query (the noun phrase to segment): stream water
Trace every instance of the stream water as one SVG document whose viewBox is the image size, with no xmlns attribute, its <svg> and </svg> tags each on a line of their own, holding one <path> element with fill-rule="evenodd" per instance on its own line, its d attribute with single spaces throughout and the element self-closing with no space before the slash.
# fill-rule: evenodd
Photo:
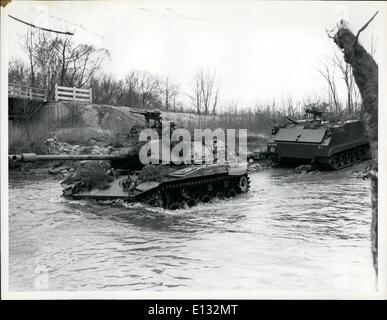
<svg viewBox="0 0 387 320">
<path fill-rule="evenodd" d="M 121 206 L 102 205 L 89 201 L 70 201 L 62 197 L 58 180 L 14 177 L 9 178 L 9 290 L 37 290 L 37 277 L 42 270 L 48 274 L 48 290 L 207 290 L 316 290 L 357 291 L 374 290 L 374 275 L 370 247 L 370 222 L 371 216 L 370 181 L 353 176 L 351 167 L 335 172 L 320 172 L 313 174 L 296 174 L 287 169 L 269 169 L 250 174 L 251 188 L 250 193 L 227 200 L 219 200 L 184 210 L 170 211 L 146 207 L 140 204 Z"/>
</svg>

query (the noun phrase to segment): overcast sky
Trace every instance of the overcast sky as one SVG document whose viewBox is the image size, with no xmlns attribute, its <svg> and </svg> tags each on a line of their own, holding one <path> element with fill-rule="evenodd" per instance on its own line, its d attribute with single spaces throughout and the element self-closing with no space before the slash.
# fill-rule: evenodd
<svg viewBox="0 0 387 320">
<path fill-rule="evenodd" d="M 296 100 L 327 95 L 326 85 L 317 71 L 319 64 L 336 49 L 332 39 L 328 38 L 324 28 L 332 28 L 340 16 L 349 20 L 350 28 L 355 32 L 379 9 L 379 14 L 371 25 L 361 34 L 360 42 L 369 50 L 373 33 L 376 43 L 376 60 L 384 54 L 378 46 L 383 30 L 381 21 L 385 18 L 384 2 L 300 2 L 218 1 L 70 1 L 45 2 L 31 1 L 13 1 L 8 7 L 9 14 L 41 26 L 59 30 L 75 32 L 74 41 L 94 44 L 110 51 L 111 59 L 105 63 L 104 70 L 121 79 L 130 69 L 145 70 L 163 77 L 169 76 L 172 80 L 180 84 L 183 92 L 190 92 L 193 74 L 201 68 L 216 71 L 222 104 L 237 102 L 241 107 L 252 106 L 256 103 L 267 103 L 276 100 L 280 105 L 282 100 L 291 97 Z M 9 58 L 20 55 L 20 37 L 28 28 L 19 22 L 9 20 Z M 341 89 L 341 95 L 345 100 L 345 93 Z"/>
</svg>

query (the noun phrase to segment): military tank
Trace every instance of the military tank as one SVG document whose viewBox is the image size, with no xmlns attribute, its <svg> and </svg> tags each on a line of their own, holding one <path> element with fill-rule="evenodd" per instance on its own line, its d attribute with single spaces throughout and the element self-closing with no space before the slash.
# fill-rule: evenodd
<svg viewBox="0 0 387 320">
<path fill-rule="evenodd" d="M 213 197 L 222 198 L 234 197 L 238 194 L 248 192 L 250 184 L 246 164 L 240 163 L 222 163 L 206 164 L 203 160 L 202 164 L 183 165 L 161 164 L 142 165 L 139 160 L 138 149 L 134 148 L 124 148 L 106 155 L 39 155 L 32 153 L 26 153 L 19 155 L 9 155 L 9 161 L 33 162 L 38 161 L 82 161 L 75 164 L 74 171 L 61 182 L 63 189 L 63 196 L 75 199 L 93 199 L 103 201 L 117 200 L 127 202 L 142 202 L 157 207 L 173 210 L 194 206 L 199 202 L 209 202 Z M 145 117 L 158 117 L 156 112 L 148 113 L 144 112 Z M 160 121 L 155 121 L 157 128 Z"/>
<path fill-rule="evenodd" d="M 240 193 L 248 193 L 250 182 L 244 164 L 223 164 L 179 166 L 159 165 L 149 165 L 138 171 L 99 165 L 94 166 L 95 171 L 77 175 L 77 177 L 67 177 L 61 184 L 63 188 L 63 195 L 75 199 L 116 200 L 122 200 L 126 202 L 143 202 L 147 204 L 172 210 L 195 206 L 199 202 L 207 202 L 215 197 L 223 199 L 235 196 Z M 10 160 L 27 162 L 36 161 L 92 160 L 97 161 L 105 160 L 112 161 L 126 159 L 122 156 L 112 155 L 38 155 L 31 153 L 27 153 L 19 155 L 9 155 Z M 82 162 L 78 170 L 82 172 Z"/>
<path fill-rule="evenodd" d="M 272 134 L 267 143 L 267 151 L 271 159 L 280 165 L 310 164 L 323 168 L 334 170 L 340 169 L 369 158 L 370 154 L 369 150 L 370 146 L 368 141 L 365 136 L 364 124 L 358 120 L 334 121 L 322 121 L 322 111 L 307 109 L 304 111 L 309 118 L 301 120 L 296 120 L 286 117 L 289 122 L 283 125 L 272 127 Z"/>
</svg>

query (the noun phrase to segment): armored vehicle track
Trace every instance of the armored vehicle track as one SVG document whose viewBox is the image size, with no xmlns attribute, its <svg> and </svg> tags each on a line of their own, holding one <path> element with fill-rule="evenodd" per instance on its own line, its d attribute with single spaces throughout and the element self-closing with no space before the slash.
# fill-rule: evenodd
<svg viewBox="0 0 387 320">
<path fill-rule="evenodd" d="M 172 181 L 161 184 L 158 190 L 156 190 L 144 195 L 142 201 L 150 205 L 158 207 L 162 207 L 166 209 L 173 210 L 186 208 L 194 206 L 199 202 L 205 203 L 211 201 L 212 198 L 217 198 L 221 199 L 234 197 L 238 194 L 248 192 L 250 187 L 250 182 L 249 178 L 246 174 L 239 176 L 231 176 L 226 174 L 203 177 L 197 177 L 180 181 Z"/>
<path fill-rule="evenodd" d="M 369 145 L 364 145 L 359 147 L 355 147 L 347 150 L 335 153 L 328 158 L 322 158 L 319 163 L 327 168 L 332 170 L 336 170 L 341 169 L 370 158 Z"/>
</svg>

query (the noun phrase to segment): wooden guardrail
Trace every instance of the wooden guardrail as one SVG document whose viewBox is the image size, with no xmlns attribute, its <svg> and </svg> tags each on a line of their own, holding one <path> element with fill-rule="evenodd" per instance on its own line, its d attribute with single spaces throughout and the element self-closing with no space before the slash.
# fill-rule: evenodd
<svg viewBox="0 0 387 320">
<path fill-rule="evenodd" d="M 46 90 L 41 88 L 25 86 L 21 85 L 13 84 L 9 84 L 8 87 L 8 97 L 13 98 L 18 98 L 31 100 L 38 101 L 46 101 Z"/>
<path fill-rule="evenodd" d="M 87 89 L 83 89 L 72 87 L 67 87 L 55 85 L 55 101 L 81 102 L 87 102 L 91 103 L 92 101 L 92 90 L 91 88 Z"/>
</svg>

